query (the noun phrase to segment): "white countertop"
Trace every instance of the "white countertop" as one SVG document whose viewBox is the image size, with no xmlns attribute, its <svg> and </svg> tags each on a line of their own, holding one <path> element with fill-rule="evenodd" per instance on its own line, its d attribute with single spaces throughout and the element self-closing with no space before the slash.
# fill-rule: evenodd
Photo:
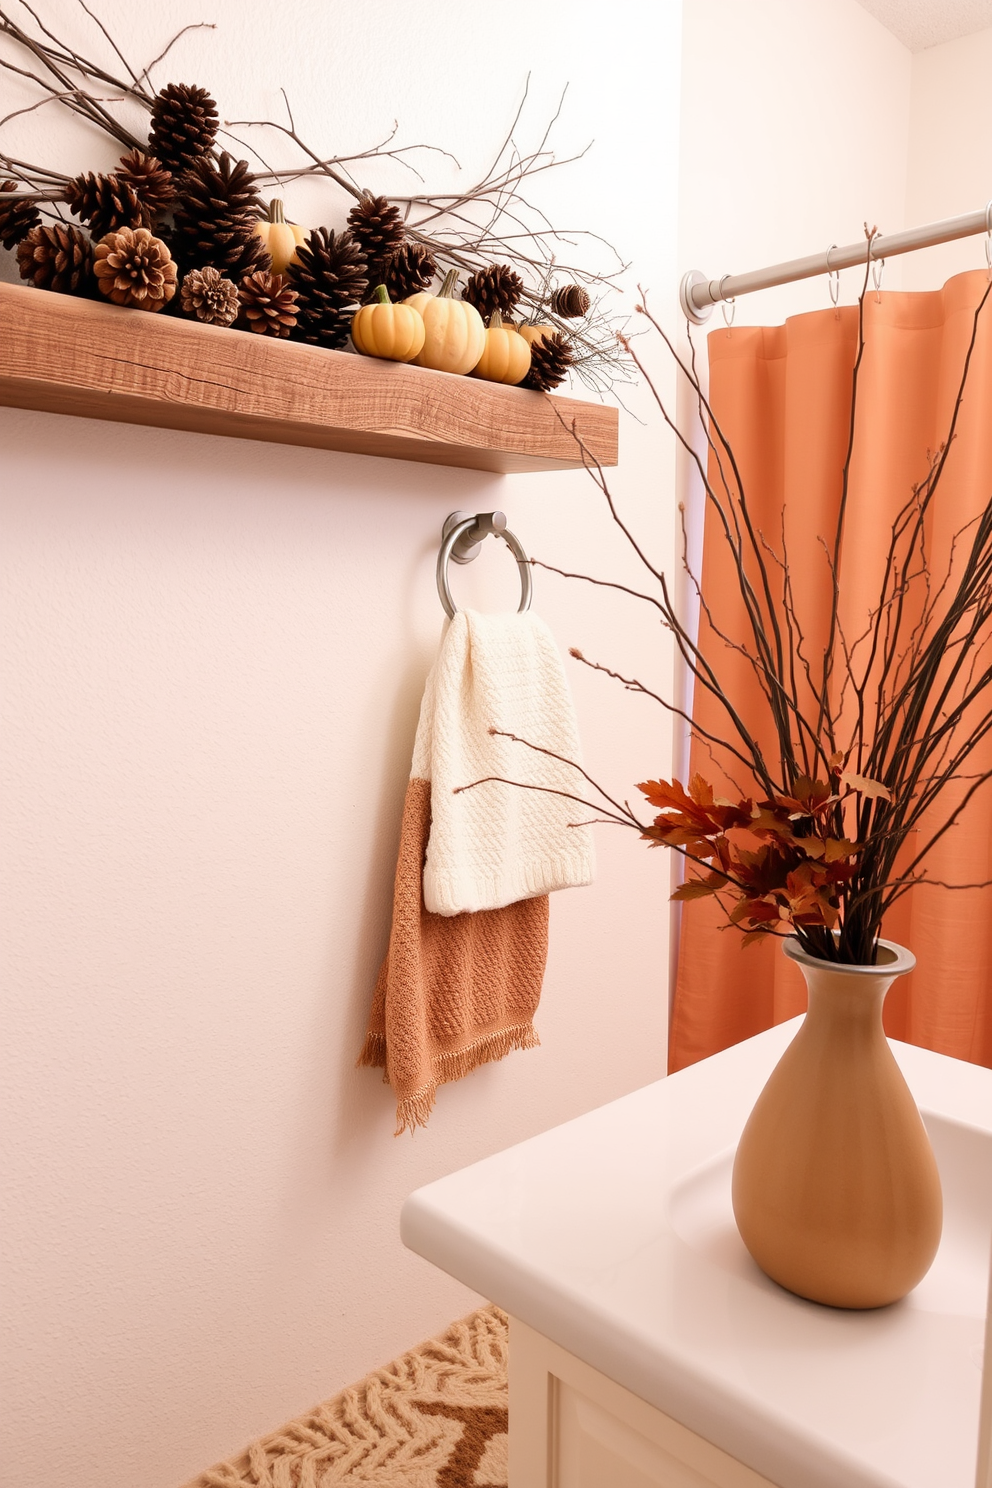
<svg viewBox="0 0 992 1488">
<path fill-rule="evenodd" d="M 767 1279 L 751 1261 L 733 1225 L 728 1188 L 734 1147 L 757 1094 L 800 1021 L 796 1020 L 417 1191 L 404 1204 L 400 1229 L 406 1245 L 586 1362 L 784 1488 L 974 1488 L 989 1237 L 992 1226 L 992 1072 L 895 1042 L 892 1047 L 932 1132 L 945 1191 L 945 1234 L 933 1269 L 910 1297 L 886 1309 L 863 1313 L 839 1312 L 794 1297 Z"/>
</svg>

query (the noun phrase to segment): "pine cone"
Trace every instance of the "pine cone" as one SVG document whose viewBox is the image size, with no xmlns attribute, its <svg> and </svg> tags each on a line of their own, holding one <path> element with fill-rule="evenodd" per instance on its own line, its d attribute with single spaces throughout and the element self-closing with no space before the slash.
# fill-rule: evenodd
<svg viewBox="0 0 992 1488">
<path fill-rule="evenodd" d="M 0 181 L 0 242 L 6 250 L 12 249 L 34 228 L 41 224 L 40 214 L 34 202 L 15 199 L 6 201 L 4 196 L 17 190 L 15 181 Z"/>
<path fill-rule="evenodd" d="M 174 212 L 173 247 L 185 270 L 212 265 L 237 283 L 248 273 L 271 266 L 271 258 L 254 228 L 263 212 L 254 177 L 245 161 L 236 161 L 225 152 L 216 165 L 207 155 L 197 161 L 177 184 L 178 198 Z"/>
<path fill-rule="evenodd" d="M 521 385 L 525 387 L 548 392 L 562 383 L 574 359 L 565 336 L 557 332 L 537 339 L 531 343 L 531 369 Z"/>
<path fill-rule="evenodd" d="M 289 264 L 287 276 L 298 295 L 298 338 L 319 345 L 332 348 L 343 346 L 348 337 L 352 317 L 368 286 L 366 262 L 355 239 L 347 231 L 339 233 L 323 228 L 315 228 L 298 249 L 296 261 Z"/>
<path fill-rule="evenodd" d="M 384 197 L 365 192 L 359 202 L 348 215 L 347 226 L 370 266 L 380 266 L 400 245 L 406 235 L 401 213 Z"/>
<path fill-rule="evenodd" d="M 182 274 L 182 267 L 180 261 L 180 253 L 176 243 L 175 227 L 170 223 L 162 222 L 154 228 L 155 236 L 169 248 L 170 254 L 177 264 L 177 272 Z"/>
<path fill-rule="evenodd" d="M 72 213 L 88 225 L 95 240 L 114 233 L 122 227 L 137 227 L 143 225 L 144 212 L 136 191 L 129 183 L 115 174 L 101 175 L 87 173 L 70 180 L 65 189 L 64 198 Z"/>
<path fill-rule="evenodd" d="M 319 319 L 299 315 L 296 327 L 292 334 L 293 339 L 331 350 L 339 350 L 347 345 L 350 335 L 352 322 L 359 305 L 354 305 L 340 310 L 327 309 Z"/>
<path fill-rule="evenodd" d="M 578 285 L 571 284 L 557 288 L 550 297 L 548 304 L 552 313 L 563 319 L 579 318 L 587 313 L 591 304 L 591 297 L 585 289 Z"/>
<path fill-rule="evenodd" d="M 94 270 L 100 291 L 114 303 L 154 312 L 160 311 L 174 296 L 176 290 L 177 270 L 166 245 L 147 229 L 123 227 L 117 232 L 106 235 L 96 246 Z"/>
<path fill-rule="evenodd" d="M 379 281 L 385 285 L 391 301 L 397 302 L 428 288 L 437 273 L 437 265 L 433 253 L 425 245 L 414 242 L 404 242 L 390 255 L 380 267 Z"/>
<path fill-rule="evenodd" d="M 88 236 L 75 226 L 56 223 L 50 226 L 40 225 L 33 227 L 17 245 L 17 259 L 21 278 L 32 281 L 36 287 L 73 295 L 85 295 L 91 290 L 94 255 L 93 245 Z"/>
<path fill-rule="evenodd" d="M 238 293 L 244 317 L 251 331 L 278 337 L 288 337 L 297 322 L 297 292 L 289 287 L 284 276 L 261 271 L 249 275 L 243 280 Z"/>
<path fill-rule="evenodd" d="M 171 172 L 164 168 L 156 157 L 135 149 L 122 156 L 115 173 L 118 178 L 128 184 L 136 193 L 143 212 L 143 219 L 140 225 L 152 227 L 163 214 L 171 209 L 175 199 L 175 186 Z"/>
<path fill-rule="evenodd" d="M 524 289 L 523 280 L 507 265 L 495 264 L 479 270 L 470 277 L 461 296 L 475 307 L 487 323 L 493 311 L 498 309 L 503 317 L 511 319 Z"/>
<path fill-rule="evenodd" d="M 149 151 L 163 167 L 177 177 L 210 151 L 215 141 L 219 120 L 215 102 L 206 90 L 192 85 L 167 84 L 157 95 L 152 105 Z"/>
<path fill-rule="evenodd" d="M 232 325 L 239 312 L 238 288 L 232 281 L 223 277 L 215 268 L 208 266 L 201 270 L 192 270 L 184 277 L 181 288 L 181 306 L 183 311 L 204 323 L 226 327 Z"/>
</svg>

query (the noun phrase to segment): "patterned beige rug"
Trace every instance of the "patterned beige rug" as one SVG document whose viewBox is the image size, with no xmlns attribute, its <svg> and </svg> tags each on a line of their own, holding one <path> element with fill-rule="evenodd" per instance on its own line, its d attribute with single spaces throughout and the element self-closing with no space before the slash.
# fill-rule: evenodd
<svg viewBox="0 0 992 1488">
<path fill-rule="evenodd" d="M 185 1488 L 323 1488 L 363 1484 L 383 1488 L 507 1488 L 507 1318 L 498 1308 L 489 1307 L 473 1314 L 283 1428 L 251 1444 L 243 1454 L 204 1472 Z"/>
</svg>

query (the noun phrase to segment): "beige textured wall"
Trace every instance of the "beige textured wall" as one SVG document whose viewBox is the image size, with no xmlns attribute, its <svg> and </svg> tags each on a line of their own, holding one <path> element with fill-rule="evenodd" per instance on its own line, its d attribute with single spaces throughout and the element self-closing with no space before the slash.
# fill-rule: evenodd
<svg viewBox="0 0 992 1488">
<path fill-rule="evenodd" d="M 588 478 L 582 473 L 510 478 L 0 410 L 3 594 L 3 908 L 6 1314 L 0 1480 L 11 1488 L 168 1488 L 426 1336 L 475 1303 L 470 1293 L 400 1247 L 398 1207 L 414 1187 L 658 1077 L 665 1067 L 665 861 L 616 831 L 601 830 L 598 883 L 555 901 L 539 1051 L 517 1055 L 443 1091 L 428 1131 L 394 1141 L 392 1099 L 374 1071 L 352 1069 L 387 928 L 399 814 L 422 684 L 441 627 L 432 566 L 447 512 L 503 508 L 527 549 L 561 566 L 623 577 L 624 556 Z M 558 137 L 563 154 L 596 140 L 587 158 L 540 183 L 535 195 L 557 221 L 606 233 L 663 290 L 673 284 L 680 16 L 673 0 L 627 3 L 608 25 L 594 4 L 507 0 L 498 8 L 307 0 L 284 12 L 247 0 L 159 10 L 106 0 L 100 10 L 135 57 L 153 56 L 178 24 L 209 17 L 218 29 L 187 37 L 165 75 L 212 86 L 227 118 L 276 113 L 285 83 L 304 134 L 339 150 L 364 147 L 400 120 L 403 137 L 449 146 L 474 173 L 504 134 L 530 68 L 533 100 L 521 141 L 535 143 L 565 81 L 571 84 Z M 634 603 L 538 573 L 535 602 L 563 643 L 664 680 L 664 636 Z M 571 665 L 589 763 L 619 791 L 667 765 L 667 733 L 659 712 Z M 668 454 L 658 434 L 625 415 L 617 493 L 660 544 L 672 526 Z M 114 158 L 47 110 L 9 126 L 22 154 L 79 169 Z M 514 594 L 515 566 L 494 546 L 456 579 L 463 602 L 494 607 Z M 348 205 L 332 191 L 286 193 L 291 216 L 340 224 Z M 86 17 L 67 0 L 47 0 L 44 13 L 79 36 Z M 444 162 L 427 157 L 426 174 L 447 184 Z M 397 169 L 378 178 L 397 191 L 411 178 Z"/>
<path fill-rule="evenodd" d="M 688 0 L 684 7 L 679 269 L 697 268 L 715 279 L 860 240 L 865 220 L 890 233 L 904 227 L 912 58 L 907 48 L 853 0 L 758 0 L 743 6 L 734 0 Z M 829 305 L 827 283 L 822 277 L 746 296 L 736 307 L 736 324 L 770 324 L 792 314 Z M 861 285 L 857 269 L 842 273 L 842 302 L 853 302 Z M 901 265 L 893 260 L 884 281 L 896 287 Z M 718 306 L 708 328 L 723 324 Z"/>
<path fill-rule="evenodd" d="M 992 199 L 992 133 L 988 118 L 988 79 L 992 71 L 992 28 L 916 54 L 913 59 L 912 103 L 906 221 L 914 225 L 979 210 Z M 906 258 L 905 287 L 916 289 L 932 288 L 953 274 L 986 266 L 982 237 L 978 237 L 929 249 Z"/>
<path fill-rule="evenodd" d="M 397 1209 L 410 1188 L 657 1077 L 664 1065 L 667 870 L 663 858 L 604 828 L 596 887 L 556 899 L 539 1051 L 510 1059 L 444 1091 L 428 1132 L 394 1142 L 389 1091 L 352 1065 L 385 936 L 398 816 L 422 683 L 440 628 L 431 568 L 441 521 L 450 510 L 503 508 L 528 549 L 552 562 L 620 577 L 631 572 L 585 476 L 564 474 L 505 478 L 0 410 L 3 595 L 5 1210 L 7 1324 L 0 1482 L 69 1488 L 169 1488 L 470 1307 L 472 1296 L 399 1247 Z M 405 137 L 452 146 L 472 171 L 505 128 L 529 66 L 534 69 L 534 128 L 568 79 L 562 149 L 596 140 L 592 153 L 538 193 L 556 219 L 597 228 L 615 241 L 667 312 L 682 268 L 725 273 L 857 237 L 866 216 L 891 232 L 904 223 L 912 82 L 917 133 L 930 101 L 929 140 L 953 99 L 980 100 L 955 82 L 977 51 L 969 41 L 935 88 L 943 47 L 915 59 L 851 0 L 686 0 L 680 191 L 678 187 L 679 4 L 626 0 L 607 17 L 591 0 L 504 0 L 497 21 L 480 7 L 308 1 L 277 15 L 254 0 L 216 0 L 217 31 L 188 38 L 171 74 L 214 87 L 228 116 L 275 113 L 278 83 L 289 86 L 303 130 L 340 149 L 362 146 L 400 119 Z M 537 603 L 563 643 L 662 683 L 669 665 L 664 640 L 633 602 L 537 574 Z M 668 730 L 651 707 L 578 670 L 572 674 L 591 768 L 619 790 L 669 762 Z M 661 553 L 671 548 L 671 449 L 655 430 L 624 416 L 617 492 Z M 93 143 L 46 113 L 14 125 L 24 153 L 79 169 L 95 164 Z M 103 13 L 136 56 L 150 56 L 197 7 L 164 16 L 108 0 Z M 741 302 L 737 321 L 766 320 L 827 303 L 823 281 Z M 495 549 L 458 579 L 465 602 L 507 602 L 513 580 Z M 971 174 L 956 200 L 924 209 L 921 142 L 909 154 L 909 220 L 974 206 Z M 341 199 L 303 191 L 289 205 L 302 219 L 341 221 Z M 924 172 L 931 187 L 948 179 L 946 150 Z M 67 0 L 50 0 L 58 26 L 79 24 Z"/>
<path fill-rule="evenodd" d="M 679 275 L 695 268 L 710 278 L 750 270 L 859 240 L 865 219 L 891 232 L 904 226 L 912 59 L 907 49 L 853 0 L 754 0 L 746 6 L 731 0 L 687 0 L 684 6 L 678 249 Z M 827 282 L 821 277 L 746 296 L 729 313 L 735 325 L 778 324 L 787 316 L 829 306 Z M 688 459 L 679 459 L 678 490 L 687 514 L 691 560 L 698 573 L 702 539 L 703 501 L 701 486 Z M 705 325 L 693 329 L 695 345 L 702 349 L 708 334 L 723 335 L 724 311 L 718 305 Z M 859 292 L 862 277 L 852 269 L 841 275 L 841 301 L 850 304 Z M 682 731 L 676 740 L 676 767 L 685 772 L 688 742 Z M 695 594 L 683 580 L 679 594 L 685 613 L 695 612 Z M 890 266 L 885 283 L 896 287 L 902 271 L 899 259 Z M 691 690 L 683 674 L 676 682 L 688 709 Z M 689 419 L 689 394 L 682 387 L 683 418 Z"/>
</svg>

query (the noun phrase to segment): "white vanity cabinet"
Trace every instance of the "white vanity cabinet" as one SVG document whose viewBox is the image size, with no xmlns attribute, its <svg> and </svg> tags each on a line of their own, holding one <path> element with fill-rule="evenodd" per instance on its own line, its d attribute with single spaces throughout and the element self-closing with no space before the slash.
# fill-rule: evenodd
<svg viewBox="0 0 992 1488">
<path fill-rule="evenodd" d="M 774 1484 L 514 1318 L 510 1323 L 510 1443 L 509 1488 L 775 1488 Z"/>
<path fill-rule="evenodd" d="M 404 1243 L 510 1314 L 510 1488 L 916 1488 L 975 1488 L 992 1207 L 992 1072 L 906 1045 L 892 1045 L 929 1128 L 944 1188 L 945 1229 L 934 1267 L 910 1296 L 889 1308 L 848 1313 L 804 1301 L 775 1286 L 752 1262 L 736 1231 L 729 1197 L 735 1146 L 755 1098 L 797 1027 L 798 1019 L 419 1190 L 404 1205 L 401 1224 Z"/>
</svg>

